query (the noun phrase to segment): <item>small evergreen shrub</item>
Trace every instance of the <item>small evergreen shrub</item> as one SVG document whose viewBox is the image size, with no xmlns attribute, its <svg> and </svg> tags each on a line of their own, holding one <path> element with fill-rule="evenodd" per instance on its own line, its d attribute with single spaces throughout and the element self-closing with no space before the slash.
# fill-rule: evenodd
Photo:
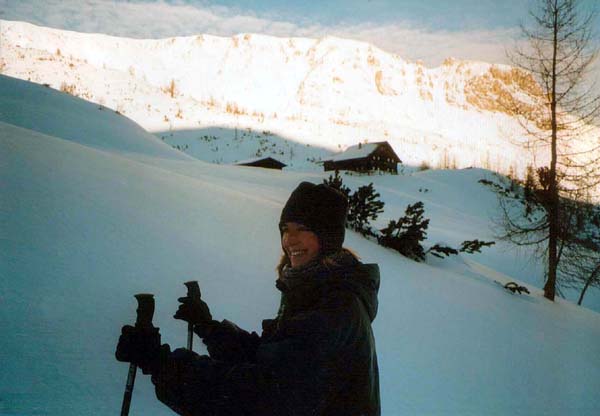
<svg viewBox="0 0 600 416">
<path fill-rule="evenodd" d="M 392 220 L 387 227 L 381 230 L 381 234 L 378 238 L 378 243 L 383 246 L 391 248 L 397 251 L 401 254 L 416 261 L 423 261 L 425 258 L 425 252 L 421 244 L 426 238 L 429 219 L 423 219 L 424 209 L 423 202 L 420 201 L 412 205 L 409 205 L 405 211 L 405 215 L 396 221 Z"/>
<path fill-rule="evenodd" d="M 430 247 L 427 251 L 427 253 L 431 253 L 432 255 L 437 257 L 440 258 L 448 257 L 451 255 L 456 255 L 460 252 L 459 251 L 453 248 L 446 246 L 442 246 L 438 244 L 433 245 L 435 246 Z"/>
<path fill-rule="evenodd" d="M 530 294 L 530 291 L 524 286 L 519 285 L 515 282 L 507 282 L 503 287 L 508 290 L 509 290 L 513 293 L 518 293 L 520 294 L 525 293 Z"/>
<path fill-rule="evenodd" d="M 350 189 L 346 186 L 343 183 L 343 181 L 340 175 L 338 170 L 335 170 L 334 175 L 330 175 L 327 180 L 324 180 L 323 183 L 342 192 L 345 196 L 349 198 L 350 194 Z"/>
<path fill-rule="evenodd" d="M 341 191 L 348 199 L 349 206 L 347 227 L 360 233 L 364 236 L 376 237 L 379 245 L 391 248 L 403 255 L 416 261 L 424 261 L 427 253 L 440 258 L 456 255 L 460 252 L 472 253 L 480 252 L 482 247 L 494 245 L 494 241 L 487 242 L 478 240 L 468 240 L 463 242 L 460 249 L 436 244 L 425 251 L 421 243 L 427 238 L 427 230 L 430 220 L 424 218 L 424 204 L 420 201 L 407 206 L 404 216 L 395 221 L 390 221 L 386 228 L 382 229 L 378 232 L 374 231 L 369 224 L 370 220 L 376 220 L 379 214 L 383 212 L 384 202 L 379 200 L 380 194 L 374 189 L 373 182 L 366 186 L 362 186 L 352 193 L 350 189 L 344 185 L 338 169 L 322 183 Z M 503 189 L 498 185 L 486 180 L 479 181 L 486 185 Z"/>
<path fill-rule="evenodd" d="M 477 252 L 481 252 L 481 247 L 488 247 L 493 245 L 496 243 L 493 241 L 488 241 L 490 242 L 476 240 L 469 240 L 463 241 L 459 250 L 461 252 L 465 252 L 471 254 Z"/>
<path fill-rule="evenodd" d="M 379 200 L 380 194 L 376 192 L 373 186 L 373 182 L 368 185 L 359 187 L 350 197 L 349 202 L 348 223 L 349 227 L 365 236 L 366 235 L 375 235 L 369 226 L 369 220 L 376 220 L 379 214 L 383 212 L 384 202 Z"/>
<path fill-rule="evenodd" d="M 384 202 L 379 200 L 380 194 L 376 192 L 372 183 L 366 186 L 360 186 L 352 195 L 350 189 L 344 185 L 337 169 L 333 175 L 330 175 L 328 179 L 323 181 L 324 183 L 342 192 L 348 199 L 349 206 L 347 227 L 362 234 L 364 236 L 369 235 L 373 236 L 375 234 L 369 225 L 369 220 L 375 220 L 379 214 L 383 212 Z"/>
</svg>

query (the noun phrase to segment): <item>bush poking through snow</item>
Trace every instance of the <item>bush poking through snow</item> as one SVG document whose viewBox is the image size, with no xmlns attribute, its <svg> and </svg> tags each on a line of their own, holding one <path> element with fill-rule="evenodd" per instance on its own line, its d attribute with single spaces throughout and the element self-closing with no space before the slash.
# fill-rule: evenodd
<svg viewBox="0 0 600 416">
<path fill-rule="evenodd" d="M 332 187 L 343 193 L 348 199 L 349 206 L 348 215 L 347 227 L 362 234 L 364 236 L 375 236 L 375 233 L 369 225 L 369 220 L 376 220 L 378 215 L 383 212 L 384 202 L 379 200 L 380 194 L 374 189 L 373 182 L 366 186 L 359 187 L 354 193 L 350 194 L 351 190 L 343 184 L 343 181 L 337 169 L 333 175 L 330 175 L 328 179 L 323 181 L 323 183 Z"/>
<path fill-rule="evenodd" d="M 339 174 L 339 170 L 335 170 L 334 175 L 330 175 L 327 180 L 324 180 L 323 183 L 342 192 L 345 196 L 349 198 L 350 193 L 350 189 L 346 186 L 343 183 L 343 181 Z"/>
<path fill-rule="evenodd" d="M 494 241 L 487 242 L 476 240 L 464 240 L 459 250 L 451 247 L 436 244 L 425 251 L 421 243 L 426 239 L 429 219 L 424 219 L 424 204 L 420 201 L 412 205 L 408 205 L 405 211 L 405 215 L 396 221 L 390 221 L 387 227 L 378 232 L 370 226 L 370 220 L 376 220 L 379 214 L 383 213 L 384 202 L 379 200 L 380 195 L 374 188 L 373 183 L 360 187 L 351 194 L 351 190 L 344 184 L 338 170 L 322 182 L 340 191 L 348 198 L 349 205 L 347 227 L 366 237 L 376 237 L 379 245 L 391 248 L 403 255 L 416 261 L 424 261 L 426 254 L 430 253 L 434 256 L 441 258 L 459 254 L 459 252 L 473 253 L 481 251 L 481 247 L 494 245 Z"/>
<path fill-rule="evenodd" d="M 517 284 L 518 283 L 513 282 L 509 282 L 504 285 L 505 289 L 509 290 L 513 293 L 517 293 L 522 294 L 523 292 L 529 294 L 530 294 L 529 290 L 525 287 Z"/>
<path fill-rule="evenodd" d="M 442 246 L 438 244 L 435 244 L 435 245 L 429 248 L 426 253 L 430 253 L 434 256 L 438 257 L 439 258 L 449 257 L 451 255 L 456 255 L 460 252 L 459 251 L 453 248 L 446 246 Z"/>
<path fill-rule="evenodd" d="M 170 83 L 166 86 L 161 88 L 161 90 L 167 94 L 172 98 L 175 98 L 178 92 L 175 81 L 173 78 Z"/>
<path fill-rule="evenodd" d="M 481 252 L 481 247 L 487 247 L 491 246 L 496 243 L 493 241 L 486 242 L 475 239 L 476 240 L 467 240 L 462 242 L 460 250 L 455 249 L 447 246 L 443 246 L 439 244 L 436 244 L 428 249 L 426 253 L 430 253 L 434 256 L 441 258 L 448 257 L 452 255 L 457 255 L 461 252 L 472 254 L 477 252 Z"/>
<path fill-rule="evenodd" d="M 75 84 L 67 84 L 66 82 L 62 82 L 60 88 L 61 91 L 71 95 L 76 95 L 76 88 Z"/>
<path fill-rule="evenodd" d="M 426 161 L 422 161 L 418 168 L 419 171 L 425 171 L 431 169 L 431 168 L 430 164 Z"/>
<path fill-rule="evenodd" d="M 481 247 L 488 247 L 493 245 L 496 243 L 493 241 L 488 242 L 475 239 L 476 240 L 469 240 L 463 241 L 459 250 L 461 252 L 465 252 L 471 254 L 477 252 L 481 252 Z"/>
<path fill-rule="evenodd" d="M 376 220 L 378 215 L 383 212 L 384 202 L 379 200 L 380 194 L 374 190 L 373 183 L 368 184 L 370 185 L 360 187 L 350 196 L 349 201 L 348 224 L 350 228 L 364 235 L 374 235 L 374 233 L 369 225 L 369 220 Z"/>
<path fill-rule="evenodd" d="M 478 182 L 482 184 L 491 188 L 496 193 L 503 196 L 509 197 L 514 194 L 510 192 L 510 188 L 505 187 L 494 182 L 486 179 L 480 179 Z"/>
<path fill-rule="evenodd" d="M 423 218 L 424 211 L 423 202 L 420 201 L 412 205 L 408 205 L 405 211 L 405 216 L 401 217 L 397 221 L 391 220 L 387 227 L 381 230 L 381 234 L 378 238 L 378 243 L 383 246 L 391 248 L 397 251 L 401 254 L 416 261 L 423 261 L 425 258 L 425 252 L 421 243 L 426 239 L 429 220 Z"/>
</svg>

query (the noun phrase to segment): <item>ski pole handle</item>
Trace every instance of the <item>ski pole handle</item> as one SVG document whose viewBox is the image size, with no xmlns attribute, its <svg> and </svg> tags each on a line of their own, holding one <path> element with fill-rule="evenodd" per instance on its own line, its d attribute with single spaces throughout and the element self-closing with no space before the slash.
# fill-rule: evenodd
<svg viewBox="0 0 600 416">
<path fill-rule="evenodd" d="M 201 294 L 199 286 L 197 281 L 189 281 L 184 283 L 187 288 L 187 296 L 194 300 L 201 300 Z M 194 326 L 192 323 L 188 323 L 188 332 L 187 345 L 187 349 L 191 351 L 193 344 L 193 332 Z"/>
<path fill-rule="evenodd" d="M 155 307 L 153 295 L 151 294 L 136 294 L 135 297 L 138 303 L 137 313 L 135 327 L 142 328 L 152 327 L 152 320 Z M 132 396 L 137 368 L 136 364 L 130 364 L 121 410 L 121 416 L 128 416 Z"/>
<path fill-rule="evenodd" d="M 139 328 L 149 328 L 153 327 L 152 322 L 154 312 L 155 308 L 155 304 L 154 299 L 152 294 L 145 294 L 143 293 L 134 295 L 138 302 L 138 307 L 136 311 L 137 314 L 135 326 Z"/>
</svg>

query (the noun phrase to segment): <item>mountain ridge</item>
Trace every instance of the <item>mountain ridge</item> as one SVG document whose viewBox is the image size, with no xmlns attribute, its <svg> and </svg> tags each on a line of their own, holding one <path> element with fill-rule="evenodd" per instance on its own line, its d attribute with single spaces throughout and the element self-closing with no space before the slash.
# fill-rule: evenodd
<svg viewBox="0 0 600 416">
<path fill-rule="evenodd" d="M 531 106 L 540 92 L 532 77 L 510 66 L 449 58 L 440 66 L 429 69 L 419 62 L 412 63 L 364 42 L 328 36 L 320 39 L 284 38 L 248 33 L 227 38 L 209 35 L 178 37 L 156 40 L 127 39 L 99 34 L 86 34 L 39 27 L 27 23 L 0 21 L 0 38 L 5 46 L 0 67 L 4 74 L 48 85 L 117 110 L 152 132 L 170 132 L 176 140 L 178 131 L 211 127 L 242 128 L 274 132 L 296 142 L 325 148 L 333 152 L 357 143 L 387 140 L 406 163 L 416 165 L 425 162 L 432 166 L 441 166 L 451 159 L 456 167 L 477 166 L 522 176 L 534 159 L 544 164 L 548 156 L 541 152 L 533 156 L 521 146 L 526 140 L 526 132 L 510 109 L 515 103 Z M 207 161 L 203 153 L 192 155 Z M 596 128 L 589 140 L 600 134 Z"/>
</svg>

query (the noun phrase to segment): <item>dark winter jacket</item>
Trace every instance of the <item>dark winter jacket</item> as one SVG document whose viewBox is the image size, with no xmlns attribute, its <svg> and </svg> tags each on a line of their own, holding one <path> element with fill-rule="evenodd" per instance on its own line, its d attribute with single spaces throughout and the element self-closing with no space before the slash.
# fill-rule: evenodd
<svg viewBox="0 0 600 416">
<path fill-rule="evenodd" d="M 277 287 L 282 293 L 281 306 L 276 319 L 263 321 L 263 335 L 251 334 L 226 321 L 221 322 L 204 340 L 211 357 L 210 385 L 194 382 L 194 376 L 188 376 L 182 386 L 157 385 L 157 396 L 166 404 L 181 414 L 250 415 L 313 415 L 380 416 L 379 379 L 375 343 L 371 327 L 378 308 L 379 270 L 377 264 L 363 264 L 346 254 L 336 266 L 326 266 L 320 263 L 299 270 L 285 269 L 277 282 Z M 210 389 L 210 398 L 205 394 L 197 395 L 198 389 Z M 206 361 L 201 367 L 206 368 Z"/>
</svg>

